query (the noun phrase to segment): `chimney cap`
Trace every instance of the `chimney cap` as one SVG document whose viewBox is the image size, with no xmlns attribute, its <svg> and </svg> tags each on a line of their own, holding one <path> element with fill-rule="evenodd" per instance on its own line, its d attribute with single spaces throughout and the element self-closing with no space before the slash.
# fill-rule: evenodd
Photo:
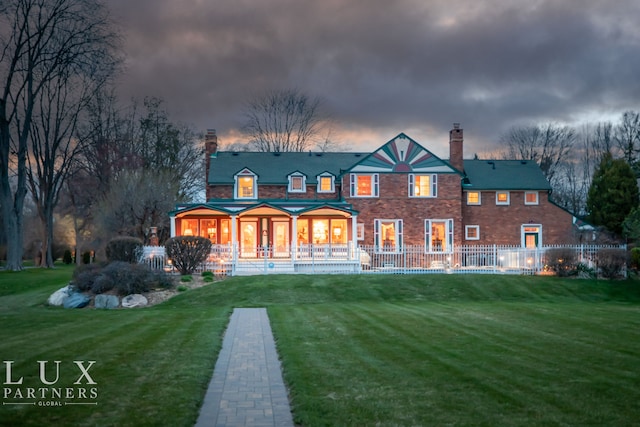
<svg viewBox="0 0 640 427">
<path fill-rule="evenodd" d="M 455 122 L 454 124 L 453 122 L 453 128 L 457 130 L 458 129 L 460 129 L 460 124 L 459 122 Z"/>
<path fill-rule="evenodd" d="M 216 134 L 216 130 L 214 129 L 207 129 L 207 134 L 211 135 L 212 134 Z"/>
</svg>

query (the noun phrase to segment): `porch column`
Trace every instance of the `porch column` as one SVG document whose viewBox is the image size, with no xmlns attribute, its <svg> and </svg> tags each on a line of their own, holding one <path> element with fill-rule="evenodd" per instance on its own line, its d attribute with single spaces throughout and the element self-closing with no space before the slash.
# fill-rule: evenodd
<svg viewBox="0 0 640 427">
<path fill-rule="evenodd" d="M 171 216 L 170 219 L 170 237 L 175 237 L 176 235 L 176 223 L 175 216 Z"/>
<path fill-rule="evenodd" d="M 292 215 L 292 228 L 291 232 L 292 238 L 291 240 L 293 244 L 291 246 L 292 255 L 292 259 L 294 262 L 297 258 L 297 220 L 298 216 L 296 215 Z"/>
<path fill-rule="evenodd" d="M 355 259 L 357 255 L 358 240 L 357 239 L 357 215 L 352 215 L 352 240 L 351 242 L 353 250 L 352 251 L 352 258 Z"/>
<path fill-rule="evenodd" d="M 236 215 L 230 215 L 231 229 L 231 234 L 232 254 L 232 258 L 234 262 L 237 260 L 238 256 L 237 233 L 237 226 Z"/>
</svg>

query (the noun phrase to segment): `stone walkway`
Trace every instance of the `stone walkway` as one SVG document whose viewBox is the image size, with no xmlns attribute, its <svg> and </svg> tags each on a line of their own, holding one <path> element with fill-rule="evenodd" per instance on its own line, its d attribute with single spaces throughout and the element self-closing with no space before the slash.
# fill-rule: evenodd
<svg viewBox="0 0 640 427">
<path fill-rule="evenodd" d="M 293 426 L 292 418 L 286 389 L 282 377 L 281 369 L 267 313 L 265 308 L 235 308 L 232 314 L 215 367 L 213 376 L 205 396 L 196 427 L 217 426 Z"/>
</svg>

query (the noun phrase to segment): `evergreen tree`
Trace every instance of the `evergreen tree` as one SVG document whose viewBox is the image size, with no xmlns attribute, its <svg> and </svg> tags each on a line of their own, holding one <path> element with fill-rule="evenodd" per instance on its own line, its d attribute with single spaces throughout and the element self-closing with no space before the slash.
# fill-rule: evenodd
<svg viewBox="0 0 640 427">
<path fill-rule="evenodd" d="M 587 207 L 590 222 L 594 225 L 602 226 L 619 235 L 623 233 L 623 222 L 632 210 L 638 206 L 639 200 L 639 192 L 634 171 L 624 159 L 613 159 L 610 154 L 605 154 L 602 159 L 594 175 L 587 199 Z"/>
</svg>

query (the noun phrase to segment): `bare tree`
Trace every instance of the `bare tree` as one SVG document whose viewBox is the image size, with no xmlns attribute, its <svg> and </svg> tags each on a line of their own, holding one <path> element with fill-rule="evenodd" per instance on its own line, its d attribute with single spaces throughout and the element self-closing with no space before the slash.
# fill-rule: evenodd
<svg viewBox="0 0 640 427">
<path fill-rule="evenodd" d="M 625 159 L 632 167 L 637 162 L 640 149 L 640 113 L 633 111 L 625 111 L 622 116 L 619 124 L 614 128 L 614 137 L 618 146 L 623 153 Z"/>
<path fill-rule="evenodd" d="M 575 141 L 576 135 L 573 128 L 566 126 L 561 126 L 553 124 L 545 124 L 510 128 L 501 138 L 501 142 L 507 146 L 507 157 L 512 159 L 531 160 L 536 161 L 549 181 L 553 183 L 554 177 L 561 163 L 565 160 Z"/>
<path fill-rule="evenodd" d="M 298 152 L 305 151 L 316 143 L 322 144 L 327 139 L 324 134 L 327 118 L 322 115 L 321 108 L 321 102 L 319 98 L 312 98 L 294 89 L 289 90 L 271 91 L 246 103 L 244 111 L 244 123 L 241 129 L 258 151 L 265 152 Z"/>
<path fill-rule="evenodd" d="M 0 198 L 3 211 L 4 227 L 8 242 L 7 269 L 22 270 L 23 238 L 23 210 L 27 186 L 27 168 L 28 142 L 32 136 L 34 115 L 42 112 L 37 103 L 47 98 L 43 91 L 55 92 L 56 83 L 60 78 L 81 75 L 92 67 L 100 66 L 94 60 L 109 55 L 115 38 L 105 10 L 99 0 L 4 0 L 0 5 L 0 129 Z M 10 179 L 11 172 L 15 173 L 15 187 L 11 188 Z"/>
</svg>

